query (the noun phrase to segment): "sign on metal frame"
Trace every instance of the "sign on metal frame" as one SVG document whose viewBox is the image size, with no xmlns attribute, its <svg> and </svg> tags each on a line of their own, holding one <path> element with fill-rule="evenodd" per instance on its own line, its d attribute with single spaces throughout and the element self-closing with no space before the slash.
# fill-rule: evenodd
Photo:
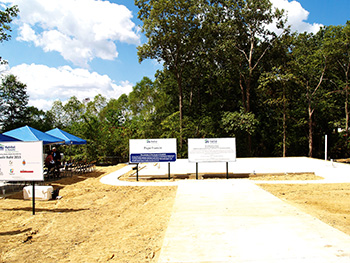
<svg viewBox="0 0 350 263">
<path fill-rule="evenodd" d="M 27 142 L 17 142 L 0 142 L 0 181 L 32 181 L 32 212 L 35 216 L 35 181 L 44 181 L 43 168 L 43 141 Z"/>
<path fill-rule="evenodd" d="M 236 143 L 235 138 L 211 138 L 209 139 L 188 139 L 188 158 L 190 162 L 236 162 Z"/>
<path fill-rule="evenodd" d="M 130 163 L 137 163 L 136 170 L 137 170 L 136 177 L 137 182 L 138 180 L 138 163 L 149 163 L 168 162 L 168 177 L 170 180 L 170 163 L 176 161 L 177 157 L 177 146 L 176 139 L 129 139 L 129 157 Z"/>
<path fill-rule="evenodd" d="M 30 142 L 19 142 L 0 142 L 0 181 L 44 181 L 43 170 L 43 145 L 42 141 Z"/>
<path fill-rule="evenodd" d="M 129 153 L 130 153 L 129 157 L 130 163 L 142 163 L 163 162 L 175 162 L 177 157 L 177 148 L 176 139 L 129 139 Z"/>
<path fill-rule="evenodd" d="M 228 166 L 228 162 L 236 162 L 236 143 L 235 138 L 213 138 L 209 139 L 188 139 L 188 156 L 189 162 L 196 162 L 196 179 L 198 179 L 198 163 L 202 162 L 226 162 L 226 178 L 229 179 Z"/>
</svg>

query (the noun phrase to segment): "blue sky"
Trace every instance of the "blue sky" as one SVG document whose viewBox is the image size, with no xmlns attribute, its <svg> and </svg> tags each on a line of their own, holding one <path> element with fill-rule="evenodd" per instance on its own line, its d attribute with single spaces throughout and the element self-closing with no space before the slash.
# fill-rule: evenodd
<svg viewBox="0 0 350 263">
<path fill-rule="evenodd" d="M 324 25 L 345 25 L 346 21 L 350 19 L 350 0 L 300 0 L 297 2 L 301 3 L 302 7 L 310 12 L 307 22 L 311 23 L 320 23 Z"/>
<path fill-rule="evenodd" d="M 8 72 L 18 76 L 19 80 L 27 85 L 27 91 L 30 99 L 29 104 L 41 109 L 47 110 L 51 108 L 53 102 L 58 99 L 65 103 L 71 96 L 75 96 L 80 100 L 87 98 L 93 99 L 94 95 L 101 94 L 108 98 L 117 98 L 124 93 L 128 94 L 134 85 L 145 76 L 152 78 L 157 70 L 163 68 L 156 61 L 147 60 L 139 64 L 137 54 L 137 46 L 147 41 L 140 31 L 141 22 L 137 18 L 138 9 L 134 5 L 134 0 L 116 0 L 110 1 L 80 0 L 0 0 L 0 5 L 8 5 L 17 4 L 21 12 L 19 16 L 13 23 L 12 40 L 0 44 L 0 55 L 9 62 L 8 67 L 0 69 L 3 73 Z M 350 0 L 300 0 L 296 1 L 280 0 L 271 0 L 274 6 L 285 9 L 288 14 L 290 24 L 293 30 L 301 32 L 305 31 L 315 32 L 323 25 L 344 25 L 350 18 Z"/>
</svg>

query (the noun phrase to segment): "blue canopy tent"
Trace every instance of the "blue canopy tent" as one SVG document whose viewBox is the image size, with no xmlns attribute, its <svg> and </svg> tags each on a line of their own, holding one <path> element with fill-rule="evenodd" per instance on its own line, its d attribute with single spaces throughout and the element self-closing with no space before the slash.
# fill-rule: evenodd
<svg viewBox="0 0 350 263">
<path fill-rule="evenodd" d="M 80 138 L 62 130 L 58 128 L 56 128 L 46 132 L 46 134 L 48 134 L 64 140 L 64 144 L 70 145 L 74 144 L 73 145 L 87 144 L 86 140 Z"/>
<path fill-rule="evenodd" d="M 3 133 L 4 135 L 12 137 L 21 141 L 43 141 L 43 145 L 48 145 L 55 144 L 64 143 L 64 140 L 61 139 L 50 135 L 40 131 L 28 126 L 24 126 L 20 128 L 19 128 Z"/>
<path fill-rule="evenodd" d="M 1 134 L 0 135 L 0 141 L 4 142 L 17 141 L 21 141 L 17 139 L 12 137 Z"/>
<path fill-rule="evenodd" d="M 87 143 L 87 141 L 71 134 L 58 128 L 56 128 L 45 132 L 48 134 L 59 138 L 63 140 L 65 145 L 69 145 L 69 155 L 71 155 L 71 150 L 72 152 L 71 146 L 74 145 L 82 145 Z M 67 162 L 67 168 L 69 171 L 69 168 L 72 164 L 73 166 L 71 159 L 68 164 Z"/>
</svg>

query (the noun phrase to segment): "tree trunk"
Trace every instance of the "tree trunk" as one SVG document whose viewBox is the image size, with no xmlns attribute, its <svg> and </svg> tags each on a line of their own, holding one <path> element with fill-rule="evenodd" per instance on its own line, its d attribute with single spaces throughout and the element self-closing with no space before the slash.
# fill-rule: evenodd
<svg viewBox="0 0 350 263">
<path fill-rule="evenodd" d="M 247 81 L 246 90 L 246 112 L 249 113 L 250 113 L 251 109 L 250 108 L 250 92 L 252 76 L 252 70 L 249 71 L 249 76 Z M 252 156 L 252 137 L 250 133 L 248 135 L 248 147 L 249 155 Z"/>
<path fill-rule="evenodd" d="M 314 109 L 312 109 L 312 104 L 311 106 L 312 100 L 321 85 L 326 69 L 326 57 L 325 59 L 325 64 L 321 75 L 319 81 L 317 85 L 311 94 L 309 92 L 309 85 L 308 81 L 306 85 L 307 89 L 308 106 L 309 124 L 309 157 L 312 157 L 313 151 L 313 123 L 312 118 L 314 111 Z"/>
<path fill-rule="evenodd" d="M 242 102 L 243 106 L 245 112 L 247 112 L 246 102 L 245 89 L 243 83 L 243 78 L 242 74 L 240 74 L 240 78 L 239 82 L 241 91 Z"/>
<path fill-rule="evenodd" d="M 180 117 L 179 122 L 179 127 L 180 131 L 179 140 L 180 140 L 179 145 L 180 150 L 182 149 L 183 143 L 183 94 L 182 83 L 181 74 L 177 72 L 176 76 L 177 78 L 177 82 L 179 90 L 179 113 Z"/>
<path fill-rule="evenodd" d="M 346 87 L 346 93 L 345 97 L 346 95 L 345 102 L 345 120 L 346 120 L 345 124 L 345 128 L 347 136 L 348 138 L 349 133 L 348 129 L 349 129 L 348 125 L 349 121 L 349 117 L 348 104 L 348 87 Z"/>
<path fill-rule="evenodd" d="M 350 63 L 349 63 L 346 65 L 341 62 L 343 61 L 339 61 L 339 60 L 337 61 L 341 68 L 343 69 L 345 77 L 345 115 L 345 129 L 347 137 L 347 141 L 348 140 L 349 134 L 349 112 L 348 108 L 349 88 L 349 77 Z"/>
<path fill-rule="evenodd" d="M 311 108 L 311 102 L 309 102 L 308 108 L 309 122 L 308 120 L 309 128 L 309 134 L 308 138 L 309 144 L 309 152 L 308 156 L 311 157 L 312 157 L 313 153 L 313 123 L 312 119 L 313 111 Z"/>
<path fill-rule="evenodd" d="M 283 157 L 286 157 L 286 102 L 285 93 L 285 89 L 283 86 Z"/>
<path fill-rule="evenodd" d="M 250 108 L 250 94 L 251 76 L 252 73 L 251 70 L 248 78 L 249 79 L 245 81 L 245 88 L 243 82 L 243 77 L 241 73 L 240 76 L 240 86 L 241 90 L 242 102 L 244 110 L 245 113 L 249 113 L 251 109 Z M 250 157 L 252 154 L 252 139 L 250 134 L 248 132 L 248 150 Z"/>
<path fill-rule="evenodd" d="M 349 115 L 348 104 L 349 90 L 348 73 L 348 72 L 345 73 L 346 77 L 346 81 L 345 94 L 345 115 L 346 119 L 345 128 L 347 136 L 348 139 L 349 135 Z"/>
</svg>

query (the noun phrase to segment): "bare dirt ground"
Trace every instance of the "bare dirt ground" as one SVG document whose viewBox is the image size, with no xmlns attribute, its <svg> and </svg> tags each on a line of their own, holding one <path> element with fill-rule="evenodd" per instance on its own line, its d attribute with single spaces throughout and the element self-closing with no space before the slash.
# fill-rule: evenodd
<svg viewBox="0 0 350 263">
<path fill-rule="evenodd" d="M 0 262 L 155 262 L 160 250 L 176 193 L 176 187 L 120 187 L 104 185 L 99 182 L 100 177 L 115 170 L 116 166 L 98 169 L 93 173 L 63 179 L 51 184 L 56 188 L 60 188 L 61 200 L 43 201 L 36 201 L 36 214 L 32 216 L 32 201 L 23 200 L 22 192 L 0 200 Z"/>
<path fill-rule="evenodd" d="M 313 173 L 289 173 L 285 174 L 281 173 L 282 174 L 262 174 L 250 175 L 249 178 L 251 180 L 257 180 L 272 181 L 291 180 L 299 180 L 303 181 L 312 180 L 321 180 L 325 178 L 318 176 Z"/>
<path fill-rule="evenodd" d="M 36 215 L 32 216 L 32 201 L 23 200 L 23 193 L 18 193 L 0 200 L 0 262 L 156 262 L 160 251 L 176 194 L 176 186 L 172 187 L 161 186 L 157 187 L 140 187 L 103 185 L 98 181 L 101 177 L 122 167 L 122 165 L 98 168 L 96 172 L 62 179 L 52 183 L 54 188 L 60 188 L 61 200 L 43 201 L 36 201 Z M 342 184 L 274 185 L 259 185 L 270 192 L 346 233 L 350 235 L 350 184 Z M 302 180 L 313 178 L 312 175 L 303 175 L 292 174 L 277 178 L 271 177 L 277 175 L 262 175 L 258 180 L 280 179 L 291 180 L 298 178 Z"/>
<path fill-rule="evenodd" d="M 260 184 L 259 186 L 285 201 L 297 207 L 303 211 L 338 229 L 347 234 L 350 235 L 350 183 L 345 184 L 280 184 L 276 185 L 270 184 Z"/>
</svg>

